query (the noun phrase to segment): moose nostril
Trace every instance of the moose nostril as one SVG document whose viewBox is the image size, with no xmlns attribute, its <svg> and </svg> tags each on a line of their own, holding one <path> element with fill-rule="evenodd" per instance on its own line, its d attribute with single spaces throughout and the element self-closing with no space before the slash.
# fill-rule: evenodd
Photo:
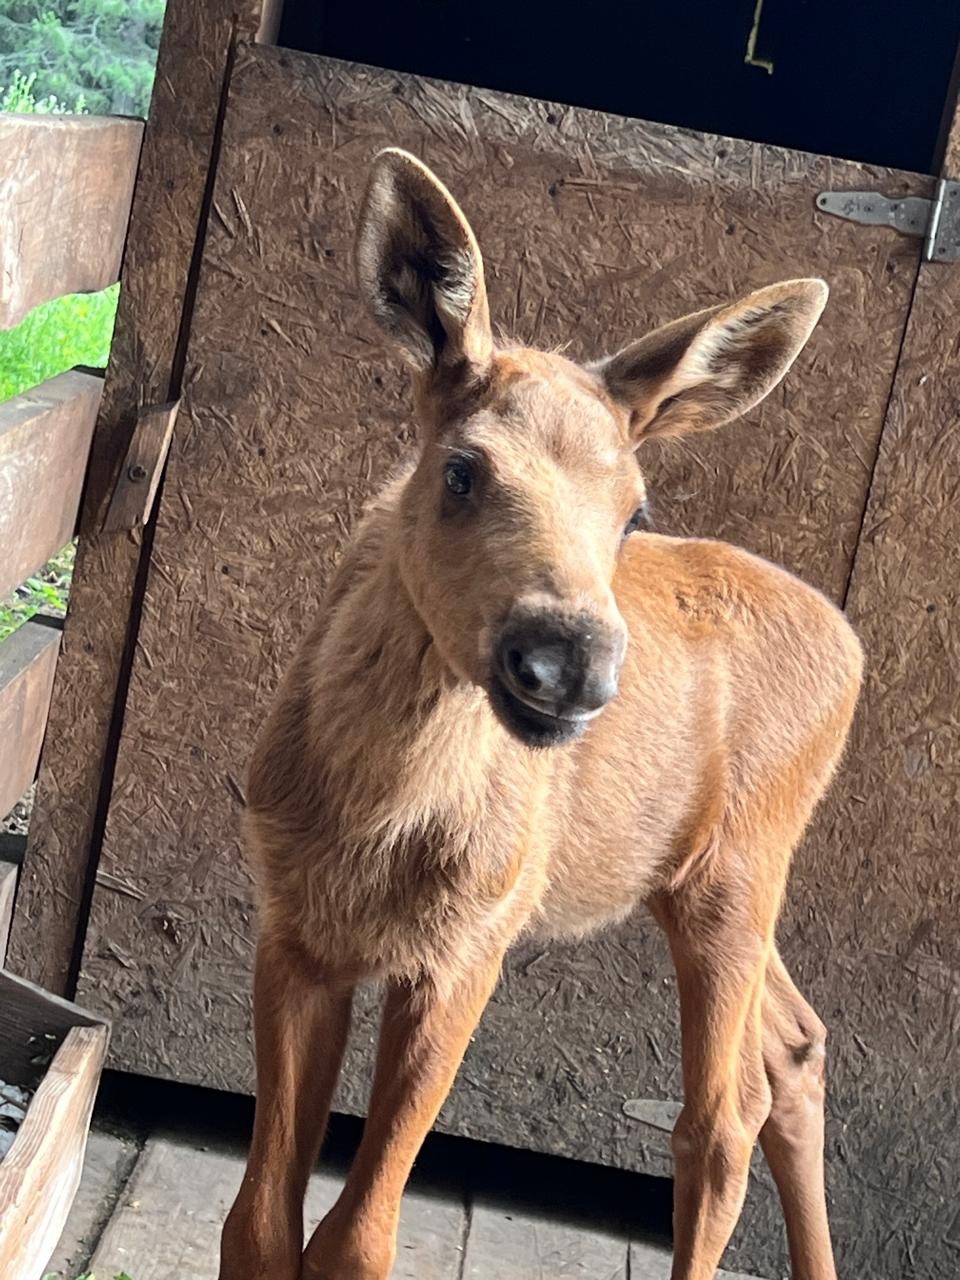
<svg viewBox="0 0 960 1280">
<path fill-rule="evenodd" d="M 536 692 L 541 686 L 541 681 L 535 669 L 527 663 L 525 656 L 520 650 L 513 648 L 508 651 L 507 660 L 510 673 L 522 687 L 531 692 Z"/>
</svg>

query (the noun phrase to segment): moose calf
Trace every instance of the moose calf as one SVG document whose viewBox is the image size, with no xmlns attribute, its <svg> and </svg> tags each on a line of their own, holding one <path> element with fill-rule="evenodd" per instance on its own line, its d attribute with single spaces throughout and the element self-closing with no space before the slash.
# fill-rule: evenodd
<svg viewBox="0 0 960 1280">
<path fill-rule="evenodd" d="M 317 620 L 288 671 L 254 753 L 248 788 L 248 834 L 260 877 L 261 919 L 255 981 L 258 1106 L 247 1172 L 223 1233 L 221 1280 L 385 1280 L 393 1264 L 400 1200 L 414 1159 L 445 1098 L 509 947 L 519 935 L 579 936 L 647 904 L 666 934 L 679 978 L 685 1103 L 675 1129 L 675 1280 L 713 1277 L 743 1203 L 752 1148 L 758 1135 L 780 1190 L 795 1280 L 835 1280 L 823 1183 L 824 1027 L 793 984 L 775 947 L 774 930 L 791 854 L 840 756 L 860 684 L 861 650 L 839 611 L 785 571 L 723 543 L 636 533 L 646 495 L 635 453 L 647 438 L 714 429 L 753 407 L 777 385 L 810 335 L 828 296 L 821 280 L 789 280 L 677 321 L 590 365 L 494 340 L 479 249 L 464 214 L 435 176 L 411 155 L 391 149 L 376 158 L 360 216 L 358 283 L 371 312 L 412 368 L 421 441 L 418 458 L 380 493 L 346 549 Z M 378 980 L 386 987 L 378 1060 L 363 1138 L 340 1198 L 303 1249 L 302 1203 L 339 1072 L 355 986 Z"/>
</svg>

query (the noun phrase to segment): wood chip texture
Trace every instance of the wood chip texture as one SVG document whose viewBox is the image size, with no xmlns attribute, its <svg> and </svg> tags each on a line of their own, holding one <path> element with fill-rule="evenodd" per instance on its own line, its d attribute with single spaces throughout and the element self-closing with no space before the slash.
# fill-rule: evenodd
<svg viewBox="0 0 960 1280">
<path fill-rule="evenodd" d="M 545 346 L 567 341 L 574 357 L 597 356 L 665 320 L 780 278 L 820 273 L 833 288 L 828 312 L 793 372 L 762 408 L 717 436 L 649 453 L 645 460 L 661 529 L 722 536 L 784 563 L 840 601 L 846 590 L 918 264 L 918 242 L 818 214 L 819 190 L 872 187 L 894 194 L 929 192 L 927 179 L 275 50 L 241 48 L 232 83 L 180 414 L 168 465 L 105 842 L 81 976 L 82 998 L 115 1016 L 115 1065 L 234 1090 L 253 1087 L 249 992 L 254 940 L 253 890 L 237 834 L 246 757 L 278 680 L 362 504 L 416 443 L 407 382 L 397 359 L 384 352 L 354 290 L 351 253 L 358 204 L 371 156 L 388 143 L 416 151 L 445 178 L 472 220 L 486 259 L 493 315 L 517 339 Z M 836 807 L 802 847 L 782 936 L 787 960 L 831 1027 L 830 1182 L 844 1271 L 899 1278 L 879 1251 L 881 1213 L 872 1208 L 878 1151 L 917 1150 L 931 1098 L 956 1122 L 946 1011 L 957 1009 L 947 962 L 925 967 L 905 1002 L 886 1001 L 893 957 L 933 944 L 916 896 L 890 894 L 906 873 L 902 853 L 872 832 L 867 875 L 859 802 L 847 777 Z M 509 963 L 439 1124 L 451 1132 L 662 1174 L 670 1173 L 668 1134 L 623 1109 L 629 1098 L 673 1103 L 681 1096 L 674 981 L 665 948 L 645 917 L 580 946 L 521 949 Z M 728 1266 L 776 1276 L 786 1252 L 766 1176 L 758 1173 Z M 362 1015 L 338 1105 L 362 1110 L 373 1030 L 372 1006 Z M 926 886 L 936 892 L 948 873 L 932 844 Z M 944 701 L 938 714 L 951 726 L 956 706 Z M 925 612 L 905 635 L 938 622 Z M 950 639 L 942 634 L 945 691 Z M 883 789 L 897 766 L 884 756 Z M 901 1073 L 923 1062 L 921 1080 Z"/>
</svg>

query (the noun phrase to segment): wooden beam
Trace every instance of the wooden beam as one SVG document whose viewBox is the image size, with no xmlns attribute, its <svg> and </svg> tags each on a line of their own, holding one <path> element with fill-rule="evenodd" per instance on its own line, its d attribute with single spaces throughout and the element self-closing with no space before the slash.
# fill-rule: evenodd
<svg viewBox="0 0 960 1280">
<path fill-rule="evenodd" d="M 26 623 L 0 643 L 0 816 L 6 815 L 34 780 L 46 726 L 59 644 L 59 632 L 32 621 Z"/>
<path fill-rule="evenodd" d="M 151 538 L 150 531 L 100 531 L 142 406 L 163 404 L 178 398 L 230 70 L 237 41 L 257 35 L 261 7 L 257 0 L 168 1 L 150 114 L 144 136 L 121 278 L 122 288 L 111 357 L 95 433 L 80 524 L 80 541 L 47 741 L 10 943 L 8 962 L 52 991 L 71 992 L 105 814 L 130 661 L 139 619 L 141 557 Z"/>
<path fill-rule="evenodd" d="M 49 1053 L 61 1043 L 73 1027 L 107 1027 L 109 1023 L 74 1004 L 43 990 L 27 980 L 0 968 L 0 1080 L 32 1086 L 40 1073 L 37 1064 L 42 1055 L 38 1047 L 44 1040 Z M 0 1275 L 7 1276 L 1 1268 Z"/>
<path fill-rule="evenodd" d="M 74 536 L 94 424 L 102 390 L 101 378 L 70 370 L 0 405 L 0 599 L 6 596 L 68 543 Z"/>
<path fill-rule="evenodd" d="M 119 276 L 143 127 L 140 121 L 115 117 L 0 114 L 0 227 L 0 329 L 15 326 L 34 306 L 68 293 L 97 291 L 115 282 Z"/>
<path fill-rule="evenodd" d="M 149 521 L 175 425 L 179 400 L 166 405 L 148 408 L 141 412 L 123 464 L 115 491 L 103 525 L 103 532 L 139 529 Z"/>
<path fill-rule="evenodd" d="M 109 1036 L 107 1026 L 75 1026 L 70 1030 L 32 1100 L 16 1140 L 0 1166 L 0 1275 L 25 1278 L 39 1276 L 57 1244 L 79 1184 L 90 1121 Z"/>
</svg>

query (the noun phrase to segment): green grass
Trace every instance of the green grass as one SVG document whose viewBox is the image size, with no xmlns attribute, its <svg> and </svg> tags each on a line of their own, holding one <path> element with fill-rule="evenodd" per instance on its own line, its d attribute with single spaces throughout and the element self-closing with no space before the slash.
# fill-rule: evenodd
<svg viewBox="0 0 960 1280">
<path fill-rule="evenodd" d="M 38 572 L 25 583 L 6 601 L 0 601 L 0 642 L 41 610 L 60 616 L 65 614 L 74 561 L 75 546 L 72 542 Z"/>
<path fill-rule="evenodd" d="M 119 284 L 97 293 L 70 295 L 38 306 L 15 328 L 0 332 L 0 401 L 9 398 L 77 365 L 102 368 L 107 364 L 118 300 Z"/>
<path fill-rule="evenodd" d="M 0 401 L 15 396 L 77 365 L 100 368 L 107 365 L 119 293 L 119 284 L 98 293 L 68 296 L 38 306 L 15 328 L 0 332 Z M 65 613 L 74 560 L 74 545 L 70 544 L 24 584 L 6 601 L 0 600 L 0 641 L 40 610 L 61 615 Z"/>
</svg>

